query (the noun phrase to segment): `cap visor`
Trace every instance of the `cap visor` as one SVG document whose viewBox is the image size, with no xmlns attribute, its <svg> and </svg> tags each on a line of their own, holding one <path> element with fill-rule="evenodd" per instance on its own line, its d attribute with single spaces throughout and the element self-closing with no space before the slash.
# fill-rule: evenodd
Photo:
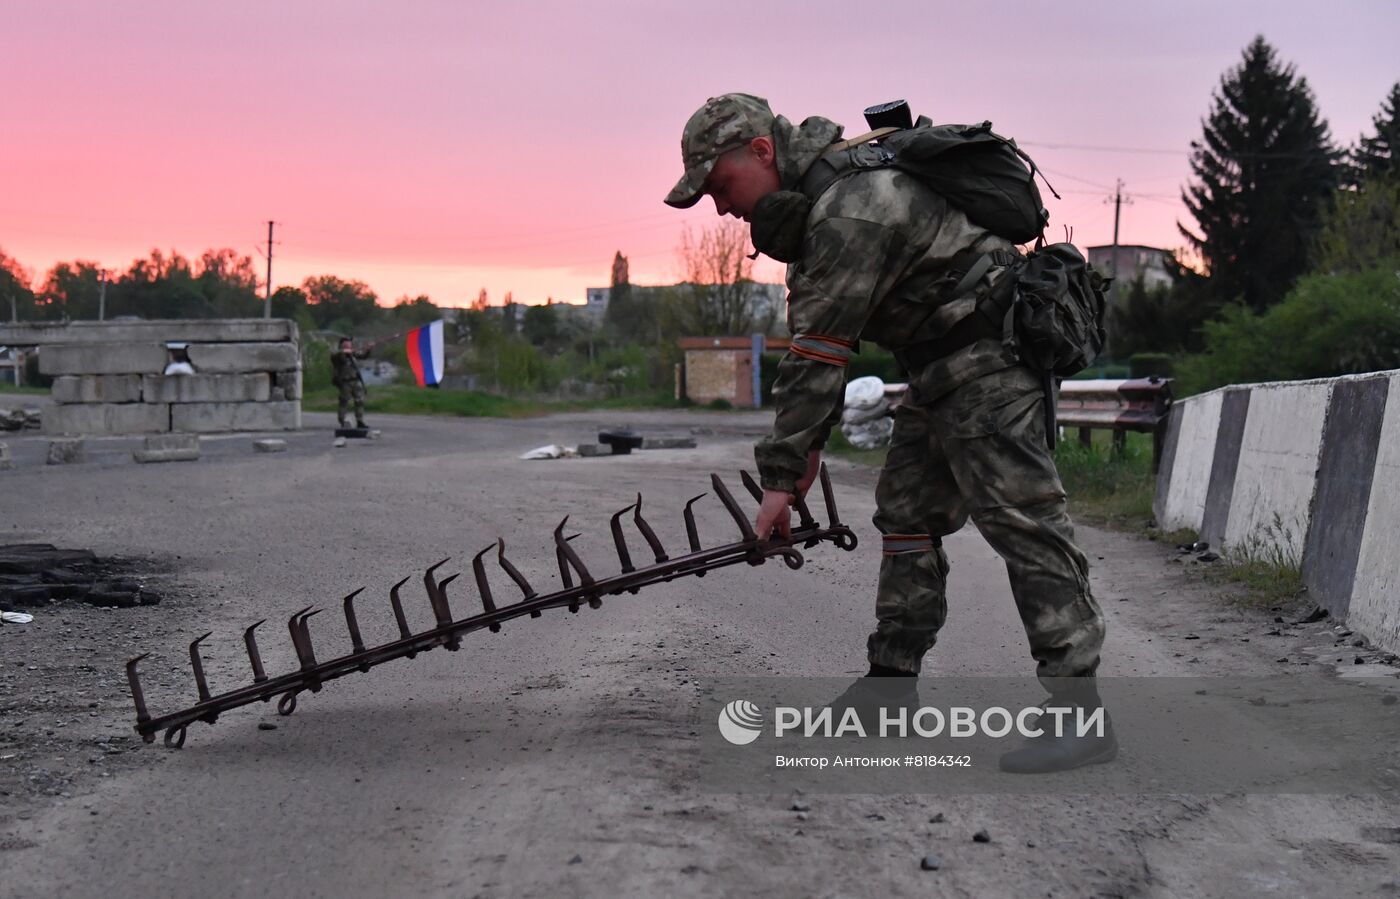
<svg viewBox="0 0 1400 899">
<path fill-rule="evenodd" d="M 714 160 L 710 159 L 690 168 L 676 184 L 663 202 L 675 208 L 683 209 L 693 207 L 703 196 L 705 182 L 714 166 Z"/>
</svg>

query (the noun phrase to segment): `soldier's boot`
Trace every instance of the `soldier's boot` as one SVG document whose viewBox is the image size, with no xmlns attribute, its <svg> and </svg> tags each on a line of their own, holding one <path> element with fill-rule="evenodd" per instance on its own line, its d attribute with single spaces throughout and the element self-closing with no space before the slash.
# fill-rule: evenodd
<svg viewBox="0 0 1400 899">
<path fill-rule="evenodd" d="M 362 417 L 356 419 L 356 427 L 360 429 L 367 429 L 368 426 Z"/>
<path fill-rule="evenodd" d="M 1074 710 L 1062 718 L 1063 726 L 1057 735 L 1053 718 L 1042 715 L 1038 726 L 1042 732 L 1040 736 L 1028 738 L 1021 747 L 1003 754 L 999 761 L 1000 769 L 1009 773 L 1034 774 L 1069 770 L 1085 766 L 1112 762 L 1118 754 L 1118 743 L 1108 711 L 1104 708 L 1095 686 L 1082 690 L 1049 698 L 1043 707 L 1060 707 Z M 1095 712 L 1102 712 L 1103 725 L 1100 733 L 1097 727 L 1086 728 L 1087 732 L 1081 736 L 1077 724 L 1081 713 L 1087 718 Z"/>
<path fill-rule="evenodd" d="M 916 674 L 873 664 L 869 672 L 856 680 L 828 706 L 833 712 L 833 726 L 839 726 L 848 709 L 854 709 L 866 735 L 874 735 L 880 733 L 881 709 L 888 710 L 888 717 L 897 718 L 896 710 L 902 708 L 912 712 L 920 707 Z"/>
</svg>

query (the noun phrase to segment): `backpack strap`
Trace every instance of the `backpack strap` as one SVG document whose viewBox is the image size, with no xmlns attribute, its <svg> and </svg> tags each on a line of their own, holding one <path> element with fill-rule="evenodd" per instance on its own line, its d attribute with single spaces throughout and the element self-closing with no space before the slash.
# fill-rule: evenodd
<svg viewBox="0 0 1400 899">
<path fill-rule="evenodd" d="M 836 152 L 848 149 L 869 142 L 880 139 L 902 129 L 892 126 L 874 130 L 862 135 L 832 145 L 827 152 Z"/>
<path fill-rule="evenodd" d="M 832 145 L 811 165 L 798 184 L 797 190 L 814 202 L 837 181 L 853 172 L 881 168 L 894 164 L 895 158 L 893 153 L 884 148 L 864 146 L 870 141 L 902 129 L 886 128 L 877 130 L 853 139 Z"/>
</svg>

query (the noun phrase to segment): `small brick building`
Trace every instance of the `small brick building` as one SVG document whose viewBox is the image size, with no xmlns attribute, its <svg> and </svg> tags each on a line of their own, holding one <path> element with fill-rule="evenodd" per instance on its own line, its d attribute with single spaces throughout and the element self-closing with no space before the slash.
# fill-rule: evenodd
<svg viewBox="0 0 1400 899">
<path fill-rule="evenodd" d="M 722 398 L 737 407 L 754 407 L 755 403 L 753 387 L 754 375 L 753 340 L 749 337 L 688 337 L 679 339 L 679 345 L 684 353 L 685 396 L 693 403 L 704 404 Z M 786 350 L 790 342 L 788 338 L 766 338 L 765 352 L 781 352 Z"/>
</svg>

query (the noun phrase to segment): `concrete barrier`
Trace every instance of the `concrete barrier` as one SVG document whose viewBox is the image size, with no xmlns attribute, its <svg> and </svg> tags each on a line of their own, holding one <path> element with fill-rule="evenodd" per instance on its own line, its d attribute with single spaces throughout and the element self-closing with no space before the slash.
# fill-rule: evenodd
<svg viewBox="0 0 1400 899">
<path fill-rule="evenodd" d="M 277 402 L 271 401 L 263 403 L 205 403 L 177 404 L 170 406 L 172 430 L 199 433 L 230 431 L 290 430 L 300 429 L 301 419 L 300 403 L 292 401 Z"/>
<path fill-rule="evenodd" d="M 243 374 L 149 375 L 141 377 L 139 397 L 143 402 L 151 403 L 266 402 L 271 398 L 272 376 L 268 373 Z"/>
<path fill-rule="evenodd" d="M 51 390 L 52 399 L 58 403 L 118 403 L 139 402 L 142 397 L 142 376 L 133 374 L 110 374 L 106 375 L 59 376 L 55 378 Z"/>
<path fill-rule="evenodd" d="M 1191 528 L 1226 551 L 1299 566 L 1310 596 L 1331 613 L 1391 652 L 1400 652 L 1400 520 L 1400 371 L 1328 379 L 1235 386 L 1179 401 L 1169 423 L 1166 457 L 1158 481 L 1154 512 L 1164 529 Z"/>
<path fill-rule="evenodd" d="M 298 342 L 299 336 L 296 323 L 285 319 L 221 319 L 217 320 L 159 320 L 114 322 L 102 321 L 78 321 L 66 323 L 20 323 L 0 322 L 0 344 L 17 346 L 82 345 L 129 343 L 160 343 L 168 341 L 212 343 L 217 342 Z"/>
<path fill-rule="evenodd" d="M 66 324 L 13 324 L 0 326 L 0 336 L 16 345 L 38 345 L 40 372 L 54 376 L 53 404 L 44 415 L 44 431 L 53 434 L 121 435 L 186 429 L 203 433 L 221 430 L 298 429 L 302 386 L 296 324 L 286 320 L 232 320 L 81 322 Z M 183 361 L 171 352 L 183 348 L 195 373 L 165 376 L 168 364 Z M 165 451 L 148 450 L 148 459 L 165 459 Z"/>
<path fill-rule="evenodd" d="M 298 366 L 299 360 L 296 346 L 288 343 L 224 343 L 202 344 L 190 343 L 187 348 L 189 359 L 196 371 L 201 374 L 267 372 L 292 369 Z"/>
<path fill-rule="evenodd" d="M 42 433 L 56 435 L 74 435 L 95 434 L 118 435 L 169 431 L 171 422 L 171 406 L 167 404 L 128 403 L 122 404 L 80 403 L 76 404 L 54 404 L 44 410 L 42 418 Z"/>
<path fill-rule="evenodd" d="M 148 344 L 76 345 L 51 345 L 42 347 L 39 353 L 39 371 L 45 375 L 158 374 L 162 372 L 169 356 L 163 343 Z"/>
</svg>

